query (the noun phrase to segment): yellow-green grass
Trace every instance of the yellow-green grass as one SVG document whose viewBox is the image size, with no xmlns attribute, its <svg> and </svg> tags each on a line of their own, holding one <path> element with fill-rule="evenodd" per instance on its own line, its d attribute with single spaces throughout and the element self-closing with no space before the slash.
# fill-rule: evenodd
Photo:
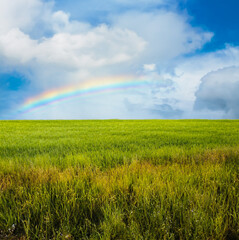
<svg viewBox="0 0 239 240">
<path fill-rule="evenodd" d="M 195 120 L 173 121 L 150 120 L 144 121 L 123 121 L 0 121 L 0 239 L 239 239 L 239 121 L 215 121 Z"/>
</svg>

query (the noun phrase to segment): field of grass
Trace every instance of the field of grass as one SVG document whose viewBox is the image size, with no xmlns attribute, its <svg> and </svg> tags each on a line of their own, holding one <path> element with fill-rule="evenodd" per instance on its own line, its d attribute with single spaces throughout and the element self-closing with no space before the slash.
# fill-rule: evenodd
<svg viewBox="0 0 239 240">
<path fill-rule="evenodd" d="M 141 121 L 113 121 L 0 121 L 0 239 L 124 239 L 140 239 L 144 240 L 165 239 L 224 239 L 228 240 L 239 239 L 239 121 L 216 121 L 194 120 L 172 121 L 153 120 Z"/>
</svg>

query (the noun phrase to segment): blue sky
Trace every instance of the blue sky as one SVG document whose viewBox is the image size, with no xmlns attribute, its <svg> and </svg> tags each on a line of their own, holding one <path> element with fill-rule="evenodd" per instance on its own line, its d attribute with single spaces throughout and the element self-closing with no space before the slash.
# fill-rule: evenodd
<svg viewBox="0 0 239 240">
<path fill-rule="evenodd" d="M 227 118 L 232 119 L 239 118 L 238 96 L 239 86 L 239 22 L 238 17 L 239 1 L 235 0 L 137 0 L 105 0 L 101 1 L 93 0 L 57 0 L 53 1 L 35 0 L 0 1 L 0 119 L 107 119 L 111 118 L 130 119 L 164 119 L 197 118 L 216 119 Z M 148 82 L 145 88 L 125 89 L 121 91 L 109 91 L 105 93 L 73 98 L 33 109 L 29 112 L 21 112 L 22 108 L 32 99 L 38 99 L 47 95 L 46 93 L 69 87 L 88 85 L 92 86 L 92 78 L 96 87 L 104 84 L 104 78 L 111 79 L 110 85 L 117 83 L 119 76 L 123 79 L 130 78 L 131 82 L 143 79 Z"/>
<path fill-rule="evenodd" d="M 189 15 L 193 17 L 191 23 L 195 26 L 199 26 L 210 31 L 214 32 L 215 35 L 211 42 L 208 44 L 206 46 L 203 50 L 209 51 L 213 51 L 217 49 L 225 47 L 225 43 L 235 45 L 239 45 L 239 30 L 238 26 L 239 24 L 238 15 L 239 5 L 239 1 L 235 0 L 227 0 L 229 1 L 221 0 L 190 0 L 183 4 L 182 3 L 182 8 L 187 9 Z"/>
</svg>

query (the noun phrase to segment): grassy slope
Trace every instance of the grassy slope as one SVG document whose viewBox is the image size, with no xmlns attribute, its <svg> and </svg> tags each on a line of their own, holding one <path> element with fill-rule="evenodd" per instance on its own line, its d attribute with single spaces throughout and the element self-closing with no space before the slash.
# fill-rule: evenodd
<svg viewBox="0 0 239 240">
<path fill-rule="evenodd" d="M 32 239 L 221 239 L 239 239 L 239 121 L 163 121 L 151 120 L 149 121 L 0 121 L 0 239 L 14 236 Z"/>
</svg>

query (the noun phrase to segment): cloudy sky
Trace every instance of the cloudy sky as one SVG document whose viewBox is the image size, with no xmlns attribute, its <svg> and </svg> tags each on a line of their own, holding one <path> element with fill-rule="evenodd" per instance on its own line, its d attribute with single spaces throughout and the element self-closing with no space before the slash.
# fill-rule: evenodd
<svg viewBox="0 0 239 240">
<path fill-rule="evenodd" d="M 164 119 L 204 118 L 209 119 L 234 119 L 239 118 L 239 24 L 238 16 L 239 0 L 100 0 L 9 0 L 0 0 L 0 119 Z M 141 80 L 145 84 L 138 84 Z"/>
</svg>

